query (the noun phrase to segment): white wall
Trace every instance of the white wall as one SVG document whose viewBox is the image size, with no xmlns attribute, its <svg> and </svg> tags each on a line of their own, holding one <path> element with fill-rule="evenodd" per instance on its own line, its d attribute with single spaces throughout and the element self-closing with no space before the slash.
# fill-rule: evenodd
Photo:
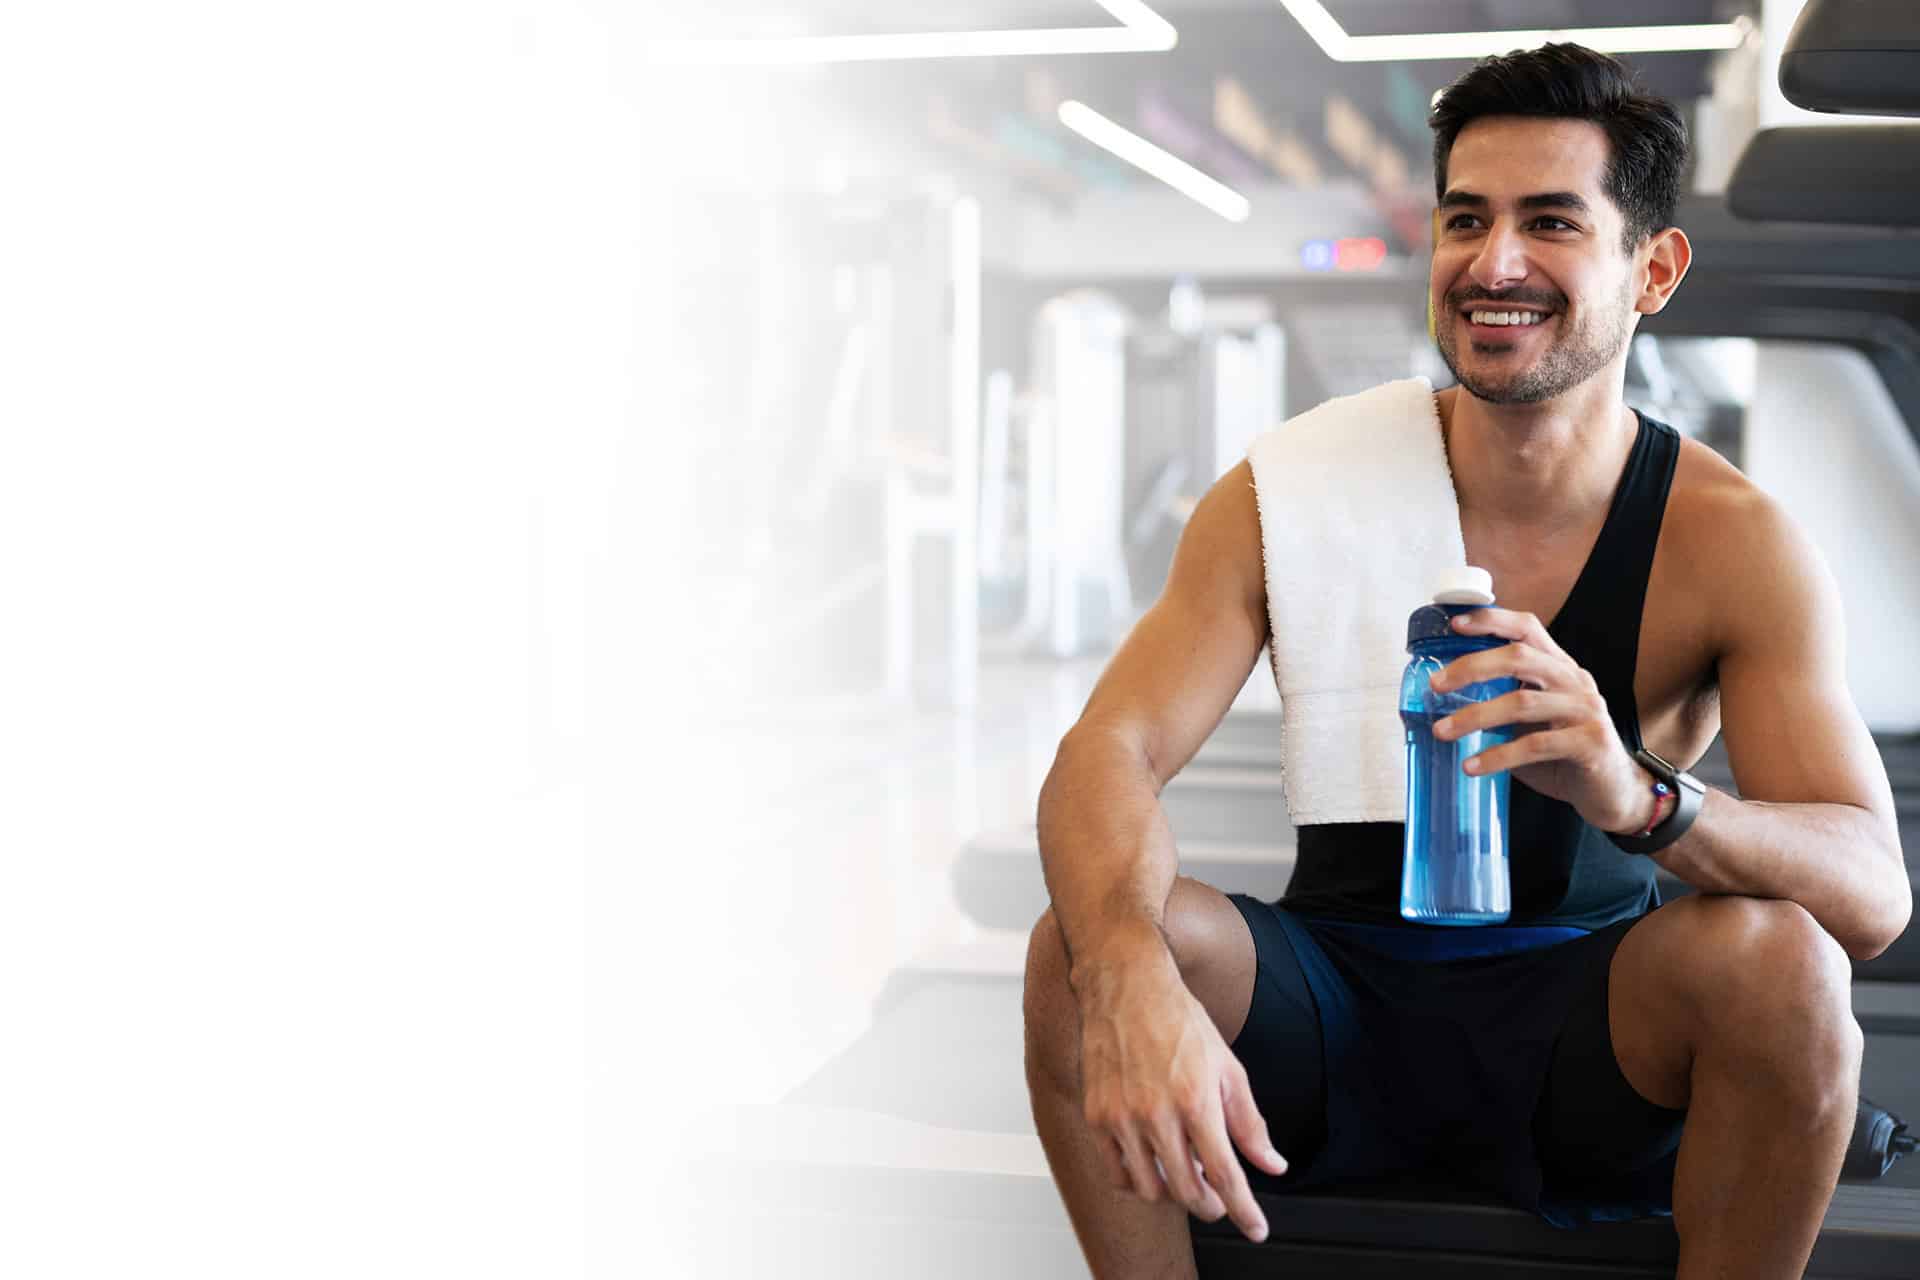
<svg viewBox="0 0 1920 1280">
<path fill-rule="evenodd" d="M 1866 356 L 1852 350 L 1786 342 L 1761 342 L 1755 393 L 1748 414 L 1744 452 L 1747 475 L 1785 505 L 1823 551 L 1840 585 L 1848 629 L 1848 674 L 1855 700 L 1870 726 L 1883 732 L 1920 730 L 1920 681 L 1915 681 L 1908 660 L 1920 618 L 1920 450 Z"/>
</svg>

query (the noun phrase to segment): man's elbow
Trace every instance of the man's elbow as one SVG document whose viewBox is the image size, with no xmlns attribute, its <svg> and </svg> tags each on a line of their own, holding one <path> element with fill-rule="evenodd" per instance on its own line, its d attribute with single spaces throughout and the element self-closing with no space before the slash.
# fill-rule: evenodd
<svg viewBox="0 0 1920 1280">
<path fill-rule="evenodd" d="M 1902 936 L 1910 924 L 1912 912 L 1912 886 L 1903 862 L 1892 866 L 1887 890 L 1877 896 L 1870 918 L 1856 942 L 1845 949 L 1857 964 L 1872 960 L 1887 950 Z"/>
</svg>

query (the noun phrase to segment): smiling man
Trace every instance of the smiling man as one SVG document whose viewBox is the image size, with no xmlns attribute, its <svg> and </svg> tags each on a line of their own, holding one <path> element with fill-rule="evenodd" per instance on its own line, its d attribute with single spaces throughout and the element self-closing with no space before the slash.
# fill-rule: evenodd
<svg viewBox="0 0 1920 1280">
<path fill-rule="evenodd" d="M 1185 879 L 1157 794 L 1208 737 L 1271 639 L 1261 528 L 1311 496 L 1263 491 L 1245 462 L 1217 483 L 1191 519 L 1164 593 L 1118 651 L 1059 752 L 1040 799 L 1040 843 L 1053 905 L 1032 932 L 1026 992 L 1028 1078 L 1038 1130 L 1089 1264 L 1098 1277 L 1192 1274 L 1188 1213 L 1265 1237 L 1254 1194 L 1396 1171 L 1431 1170 L 1497 1193 L 1560 1226 L 1671 1212 L 1681 1240 L 1680 1278 L 1800 1276 L 1832 1196 L 1854 1118 L 1863 1037 L 1849 1010 L 1849 959 L 1875 956 L 1903 931 L 1912 909 L 1885 772 L 1845 687 L 1839 598 L 1819 555 L 1778 507 L 1717 455 L 1624 404 L 1624 361 L 1640 316 L 1661 310 L 1686 273 L 1691 248 L 1672 220 L 1687 144 L 1673 107 L 1639 92 L 1616 61 L 1573 45 L 1485 60 L 1447 90 L 1433 111 L 1437 206 L 1429 296 L 1437 345 L 1459 384 L 1433 396 L 1468 561 L 1491 571 L 1501 604 L 1459 625 L 1512 643 L 1456 660 L 1441 683 L 1518 677 L 1522 689 L 1441 723 L 1443 737 L 1514 724 L 1522 735 L 1478 757 L 1478 769 L 1510 772 L 1513 917 L 1497 929 L 1435 930 L 1399 920 L 1400 824 L 1303 823 L 1288 894 L 1268 904 Z M 1666 762 L 1694 763 L 1722 732 L 1741 797 L 1705 790 Z M 1661 906 L 1655 862 L 1703 891 Z"/>
</svg>

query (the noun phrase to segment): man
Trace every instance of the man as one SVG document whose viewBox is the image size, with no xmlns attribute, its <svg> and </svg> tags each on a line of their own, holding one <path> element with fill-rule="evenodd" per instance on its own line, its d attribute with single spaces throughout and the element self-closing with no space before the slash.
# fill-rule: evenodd
<svg viewBox="0 0 1920 1280">
<path fill-rule="evenodd" d="M 1053 906 L 1033 930 L 1026 989 L 1029 1088 L 1040 1137 L 1089 1264 L 1098 1277 L 1193 1274 L 1188 1213 L 1266 1236 L 1253 1192 L 1428 1164 L 1458 1171 L 1561 1224 L 1671 1211 L 1680 1239 L 1680 1278 L 1800 1276 L 1835 1187 L 1854 1118 L 1863 1037 L 1850 1012 L 1850 959 L 1872 958 L 1902 933 L 1912 909 L 1885 771 L 1845 688 L 1839 596 L 1817 552 L 1774 503 L 1710 450 L 1632 412 L 1623 402 L 1624 362 L 1639 315 L 1659 312 L 1686 275 L 1691 247 L 1673 219 L 1686 143 L 1671 106 L 1639 94 L 1615 61 L 1569 44 L 1485 60 L 1448 90 L 1433 112 L 1438 208 L 1429 290 L 1437 343 L 1459 385 L 1435 395 L 1468 561 L 1491 570 L 1500 603 L 1461 628 L 1512 642 L 1459 659 L 1443 675 L 1448 685 L 1515 676 L 1521 690 L 1455 716 L 1446 737 L 1508 724 L 1522 733 L 1478 762 L 1512 777 L 1513 949 L 1451 964 L 1396 956 L 1396 937 L 1492 931 L 1423 929 L 1397 920 L 1397 824 L 1304 825 L 1288 897 L 1265 904 L 1176 876 L 1177 852 L 1156 795 L 1211 733 L 1270 639 L 1253 475 L 1244 461 L 1214 487 L 1191 517 L 1163 595 L 1128 637 L 1061 746 L 1039 802 L 1041 848 Z M 1675 762 L 1694 762 L 1722 732 L 1742 799 L 1713 790 L 1682 825 L 1636 746 Z M 1652 910 L 1654 861 L 1702 891 Z M 1491 1078 L 1500 1090 L 1488 1107 L 1421 1124 Z M 1413 991 L 1445 993 L 1446 1008 L 1413 1007 Z"/>
</svg>

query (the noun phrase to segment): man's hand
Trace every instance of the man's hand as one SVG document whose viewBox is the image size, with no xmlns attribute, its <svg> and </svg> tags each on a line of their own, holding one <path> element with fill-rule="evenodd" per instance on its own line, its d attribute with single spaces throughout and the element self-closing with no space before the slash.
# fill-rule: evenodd
<svg viewBox="0 0 1920 1280">
<path fill-rule="evenodd" d="M 1236 1145 L 1258 1166 L 1278 1176 L 1287 1168 L 1253 1102 L 1247 1076 L 1203 1007 L 1169 964 L 1135 964 L 1092 984 L 1082 994 L 1082 1086 L 1086 1118 L 1116 1187 L 1155 1203 L 1166 1193 L 1196 1216 L 1210 1222 L 1228 1215 L 1251 1240 L 1264 1241 L 1268 1227 L 1232 1149 Z"/>
<path fill-rule="evenodd" d="M 1435 737 L 1450 741 L 1472 732 L 1514 725 L 1519 737 L 1464 761 L 1464 769 L 1479 776 L 1506 770 L 1536 792 L 1568 803 L 1589 823 L 1606 832 L 1638 831 L 1654 810 L 1648 776 L 1623 746 L 1595 680 L 1558 645 L 1534 614 L 1488 607 L 1459 615 L 1452 620 L 1456 633 L 1500 636 L 1512 643 L 1458 657 L 1433 678 L 1433 688 L 1443 691 L 1508 676 L 1519 680 L 1524 687 L 1457 712 L 1434 724 Z"/>
</svg>

